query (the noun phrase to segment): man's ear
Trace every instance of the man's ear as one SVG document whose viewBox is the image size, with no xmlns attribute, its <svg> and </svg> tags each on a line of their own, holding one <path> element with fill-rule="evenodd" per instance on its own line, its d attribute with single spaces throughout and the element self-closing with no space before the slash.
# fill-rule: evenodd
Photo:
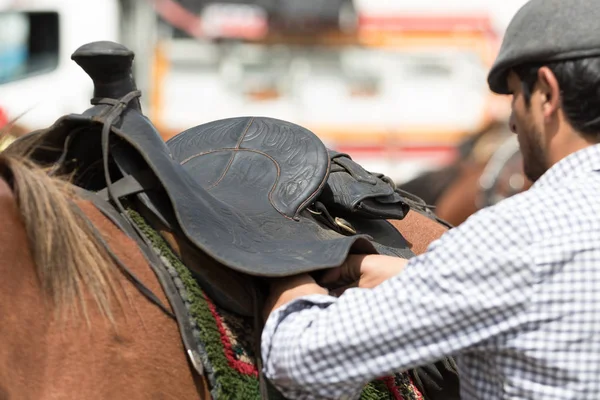
<svg viewBox="0 0 600 400">
<path fill-rule="evenodd" d="M 555 75 L 548 67 L 543 66 L 538 71 L 538 86 L 541 96 L 541 105 L 544 118 L 548 118 L 554 114 L 560 107 L 560 87 Z"/>
</svg>

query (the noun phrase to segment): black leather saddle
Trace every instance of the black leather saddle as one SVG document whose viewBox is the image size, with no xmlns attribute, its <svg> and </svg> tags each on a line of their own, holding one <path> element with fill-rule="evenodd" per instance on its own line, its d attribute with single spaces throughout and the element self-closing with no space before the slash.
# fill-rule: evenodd
<svg viewBox="0 0 600 400">
<path fill-rule="evenodd" d="M 293 123 L 262 117 L 233 118 L 201 125 L 183 132 L 165 144 L 153 125 L 141 112 L 131 71 L 133 52 L 113 42 L 97 42 L 81 46 L 72 57 L 91 76 L 95 86 L 94 106 L 80 115 L 74 114 L 63 117 L 42 133 L 44 146 L 34 155 L 39 161 L 60 166 L 61 172 L 71 174 L 75 185 L 101 194 L 123 211 L 122 201 L 133 195 L 168 226 L 180 230 L 194 245 L 224 266 L 249 275 L 268 277 L 284 276 L 339 266 L 350 252 L 379 252 L 407 257 L 412 255 L 404 238 L 382 218 L 403 218 L 410 207 L 386 180 L 367 172 L 345 155 L 329 151 L 313 133 Z"/>
<path fill-rule="evenodd" d="M 330 154 L 318 137 L 303 127 L 280 120 L 262 117 L 242 117 L 216 121 L 198 126 L 178 134 L 167 143 L 175 160 L 181 163 L 188 175 L 205 190 L 197 194 L 207 193 L 229 207 L 237 216 L 236 220 L 230 219 L 228 213 L 222 215 L 223 230 L 229 230 L 229 235 L 217 238 L 213 225 L 202 225 L 203 230 L 186 229 L 188 236 L 209 254 L 231 268 L 252 275 L 273 277 L 328 268 L 340 265 L 354 246 L 356 251 L 375 252 L 378 246 L 371 241 L 372 235 L 389 237 L 392 232 L 386 229 L 388 224 L 374 214 L 368 214 L 373 219 L 359 222 L 367 214 L 358 206 L 353 217 L 352 210 L 344 214 L 345 218 L 332 216 L 327 206 L 345 199 L 334 199 L 329 179 L 333 162 Z M 354 185 L 359 186 L 362 198 L 372 193 L 388 201 L 382 208 L 401 217 L 409 208 L 387 183 L 369 175 L 369 183 L 354 180 Z M 398 255 L 410 256 L 401 252 L 407 248 L 401 236 L 396 233 Z M 196 209 L 196 220 L 203 220 L 202 213 Z M 327 200 L 322 198 L 324 190 L 331 194 Z M 179 219 L 184 227 L 187 221 Z"/>
</svg>

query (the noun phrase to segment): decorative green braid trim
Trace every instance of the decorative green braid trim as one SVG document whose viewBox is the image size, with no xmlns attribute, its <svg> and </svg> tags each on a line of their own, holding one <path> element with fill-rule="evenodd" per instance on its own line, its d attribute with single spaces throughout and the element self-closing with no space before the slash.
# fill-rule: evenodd
<svg viewBox="0 0 600 400">
<path fill-rule="evenodd" d="M 156 248 L 161 256 L 165 257 L 177 272 L 188 293 L 190 306 L 189 313 L 195 320 L 200 333 L 200 340 L 204 345 L 216 383 L 216 391 L 212 392 L 216 398 L 245 400 L 252 399 L 260 399 L 259 383 L 256 378 L 240 374 L 229 366 L 222 344 L 220 334 L 213 316 L 206 301 L 206 295 L 188 270 L 174 253 L 166 242 L 155 230 L 151 228 L 141 216 L 134 211 L 130 210 L 130 216 Z"/>
<path fill-rule="evenodd" d="M 365 386 L 361 394 L 360 400 L 393 400 L 394 398 L 389 391 L 387 387 L 384 382 L 380 381 L 374 381 Z"/>
</svg>

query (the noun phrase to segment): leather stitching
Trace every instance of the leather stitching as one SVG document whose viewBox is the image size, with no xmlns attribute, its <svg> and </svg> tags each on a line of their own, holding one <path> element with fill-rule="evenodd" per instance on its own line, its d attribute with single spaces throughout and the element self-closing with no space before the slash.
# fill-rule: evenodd
<svg viewBox="0 0 600 400">
<path fill-rule="evenodd" d="M 207 192 L 208 191 L 217 186 L 224 178 L 228 172 L 234 160 L 236 152 L 234 151 L 230 158 L 228 164 L 221 175 L 213 184 L 206 188 Z M 248 131 L 254 120 L 254 117 L 252 117 L 246 126 L 236 145 L 235 149 L 239 149 Z M 183 161 L 181 164 L 183 165 Z M 222 150 L 224 149 L 219 149 Z"/>
<path fill-rule="evenodd" d="M 243 152 L 249 152 L 254 153 L 265 156 L 272 161 L 275 166 L 277 170 L 277 176 L 268 196 L 269 202 L 277 212 L 287 219 L 294 220 L 294 218 L 287 215 L 273 203 L 272 196 L 280 180 L 281 176 L 281 169 L 278 162 L 274 158 L 268 154 L 261 151 L 252 149 L 232 148 L 222 148 L 218 149 L 199 153 L 184 160 L 181 164 L 187 163 L 189 161 L 200 156 L 219 152 L 224 151 L 230 151 L 234 153 Z M 315 195 L 314 192 L 311 197 Z"/>
</svg>

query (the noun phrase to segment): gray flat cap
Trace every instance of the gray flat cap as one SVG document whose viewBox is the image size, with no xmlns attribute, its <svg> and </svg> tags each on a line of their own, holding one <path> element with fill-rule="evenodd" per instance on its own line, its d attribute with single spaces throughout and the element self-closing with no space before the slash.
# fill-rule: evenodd
<svg viewBox="0 0 600 400">
<path fill-rule="evenodd" d="M 506 78 L 511 68 L 528 62 L 547 62 L 581 58 L 587 57 L 600 56 L 600 0 L 529 0 L 516 14 L 511 21 L 507 29 L 497 58 L 488 75 L 488 83 L 491 90 L 496 93 L 503 94 L 508 94 Z"/>
</svg>

